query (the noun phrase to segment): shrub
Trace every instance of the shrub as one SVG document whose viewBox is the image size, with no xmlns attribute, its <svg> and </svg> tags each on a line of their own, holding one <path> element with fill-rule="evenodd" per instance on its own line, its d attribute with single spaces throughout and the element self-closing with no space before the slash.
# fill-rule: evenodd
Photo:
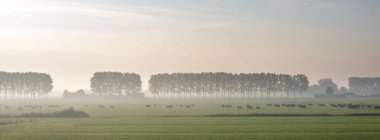
<svg viewBox="0 0 380 140">
<path fill-rule="evenodd" d="M 71 108 L 63 110 L 58 112 L 50 113 L 28 113 L 15 116 L 12 117 L 19 118 L 86 118 L 90 117 L 87 113 L 83 111 L 75 110 L 71 107 Z"/>
</svg>

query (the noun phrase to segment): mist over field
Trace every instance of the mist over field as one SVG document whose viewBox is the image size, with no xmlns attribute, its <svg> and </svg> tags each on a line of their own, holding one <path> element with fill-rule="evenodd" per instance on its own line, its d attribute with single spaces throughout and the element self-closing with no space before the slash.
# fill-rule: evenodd
<svg viewBox="0 0 380 140">
<path fill-rule="evenodd" d="M 318 139 L 379 139 L 380 119 L 380 30 L 380 1 L 374 0 L 209 0 L 16 0 L 10 1 L 0 0 L 0 140 L 27 139 L 39 140 L 64 139 L 77 140 L 90 139 L 200 139 L 214 140 L 233 139 Z"/>
</svg>

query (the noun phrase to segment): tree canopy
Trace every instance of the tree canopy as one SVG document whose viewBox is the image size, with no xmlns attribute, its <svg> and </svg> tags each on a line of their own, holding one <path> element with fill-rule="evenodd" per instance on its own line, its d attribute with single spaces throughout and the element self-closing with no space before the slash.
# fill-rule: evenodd
<svg viewBox="0 0 380 140">
<path fill-rule="evenodd" d="M 264 97 L 263 94 L 265 93 L 267 98 L 274 96 L 276 96 L 276 92 L 287 92 L 289 97 L 289 92 L 301 93 L 307 90 L 309 85 L 308 78 L 302 74 L 295 75 L 266 73 L 242 73 L 238 74 L 219 72 L 209 72 L 207 73 L 171 73 L 173 74 L 164 73 L 152 75 L 149 81 L 149 90 L 155 97 L 180 98 L 188 98 L 193 96 L 205 98 L 237 98 L 235 97 L 247 98 L 258 97 L 256 93 L 260 93 L 260 97 Z"/>
<path fill-rule="evenodd" d="M 357 93 L 359 93 L 362 95 L 367 95 L 380 94 L 380 77 L 353 77 L 349 78 L 349 87 L 350 91 Z"/>
<path fill-rule="evenodd" d="M 332 87 L 327 87 L 326 90 L 326 94 L 329 95 L 333 95 L 334 93 L 334 91 Z"/>
<path fill-rule="evenodd" d="M 140 76 L 140 75 L 133 73 L 110 72 L 96 72 L 91 79 L 91 89 L 96 95 L 105 96 L 118 96 L 130 94 L 133 94 L 141 91 L 142 82 Z"/>
<path fill-rule="evenodd" d="M 47 94 L 51 92 L 53 88 L 52 82 L 53 84 L 53 82 L 49 74 L 44 73 L 28 72 L 7 72 L 1 71 L 0 74 L 0 97 L 2 96 L 5 98 L 11 97 L 13 99 L 17 98 L 28 99 L 33 98 L 34 100 L 37 94 L 38 96 L 36 97 L 44 96 L 42 97 L 47 97 Z"/>
</svg>

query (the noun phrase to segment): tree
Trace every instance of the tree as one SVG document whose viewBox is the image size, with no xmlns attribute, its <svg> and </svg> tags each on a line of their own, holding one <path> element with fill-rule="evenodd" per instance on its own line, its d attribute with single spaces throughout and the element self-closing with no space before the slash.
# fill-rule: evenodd
<svg viewBox="0 0 380 140">
<path fill-rule="evenodd" d="M 321 90 L 320 92 L 323 92 L 326 88 L 331 87 L 335 93 L 336 90 L 337 91 L 338 91 L 338 87 L 337 84 L 335 84 L 331 78 L 326 78 L 324 79 L 320 79 L 318 82 L 319 86 Z"/>
<path fill-rule="evenodd" d="M 276 93 L 281 93 L 293 91 L 295 93 L 300 93 L 302 98 L 302 93 L 308 89 L 309 84 L 308 79 L 305 75 L 301 74 L 293 76 L 286 74 L 264 73 L 242 73 L 238 74 L 219 72 L 215 73 L 211 72 L 207 73 L 203 72 L 204 73 L 174 73 L 170 74 L 166 73 L 156 74 L 152 75 L 149 81 L 149 91 L 153 94 L 154 98 L 182 98 L 186 99 L 191 98 L 195 98 L 199 99 L 200 95 L 202 99 L 209 98 L 223 98 L 221 99 L 230 98 L 252 98 L 252 94 L 256 98 L 256 93 L 260 92 L 262 98 L 264 93 L 267 94 L 266 98 L 271 98 L 273 92 L 273 97 L 276 97 Z"/>
<path fill-rule="evenodd" d="M 298 88 L 297 89 L 300 94 L 301 92 L 301 97 L 303 97 L 303 92 L 307 91 L 309 86 L 309 82 L 307 76 L 303 74 L 299 74 L 294 77 L 296 77 L 297 85 Z"/>
<path fill-rule="evenodd" d="M 349 92 L 347 88 L 345 87 L 341 87 L 339 91 L 342 95 L 343 94 Z"/>
<path fill-rule="evenodd" d="M 53 87 L 52 83 L 54 82 L 52 80 L 49 74 L 44 73 L 28 72 L 24 73 L 18 72 L 5 72 L 1 71 L 0 74 L 0 97 L 5 97 L 3 98 L 8 99 L 9 96 L 13 99 L 28 99 L 32 98 L 35 99 L 39 99 L 40 97 L 45 98 L 47 98 L 48 94 L 52 91 Z"/>
<path fill-rule="evenodd" d="M 94 93 L 95 95 L 102 96 L 118 96 L 135 94 L 141 91 L 141 87 L 142 83 L 141 80 L 140 75 L 133 73 L 110 72 L 109 72 L 96 72 L 91 79 L 91 89 Z"/>
<path fill-rule="evenodd" d="M 289 97 L 289 93 L 290 91 L 294 91 L 295 94 L 296 89 L 295 91 L 296 83 L 296 82 L 293 77 L 294 76 L 288 75 L 284 75 L 284 91 L 286 92 L 287 96 L 288 99 Z"/>
<path fill-rule="evenodd" d="M 362 96 L 367 95 L 369 95 L 380 94 L 380 77 L 352 77 L 350 78 L 349 79 L 349 88 L 351 92 L 353 92 L 361 94 Z"/>
<path fill-rule="evenodd" d="M 334 91 L 332 87 L 327 87 L 326 90 L 326 94 L 329 95 L 333 95 L 334 93 Z"/>
<path fill-rule="evenodd" d="M 79 89 L 81 90 L 76 91 L 76 94 L 85 94 L 85 91 L 83 89 Z"/>
</svg>

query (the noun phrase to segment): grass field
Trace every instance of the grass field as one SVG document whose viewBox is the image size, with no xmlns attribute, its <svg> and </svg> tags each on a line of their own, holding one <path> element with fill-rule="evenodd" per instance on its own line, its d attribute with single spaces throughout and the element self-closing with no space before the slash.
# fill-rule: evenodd
<svg viewBox="0 0 380 140">
<path fill-rule="evenodd" d="M 380 110 L 371 108 L 359 109 L 335 108 L 327 105 L 331 103 L 362 103 L 376 105 L 380 104 L 380 99 L 335 99 L 327 100 L 305 99 L 299 100 L 273 99 L 269 100 L 232 100 L 228 101 L 216 100 L 193 101 L 189 100 L 181 100 L 177 101 L 165 100 L 140 100 L 76 101 L 56 100 L 33 102 L 18 102 L 4 101 L 0 102 L 0 114 L 20 114 L 34 112 L 50 112 L 59 111 L 70 107 L 87 112 L 92 117 L 75 119 L 69 118 L 0 118 L 0 140 L 15 139 L 66 139 L 87 139 L 91 140 L 98 139 L 207 139 L 315 139 L 345 139 L 349 140 L 366 139 L 380 139 L 380 117 L 358 117 L 346 116 L 324 117 L 204 117 L 208 115 L 219 114 L 247 114 L 254 113 L 277 114 L 345 114 L 368 113 L 380 113 Z M 267 104 L 285 104 L 283 103 L 300 104 L 305 104 L 308 108 L 295 108 L 267 106 Z M 254 106 L 260 106 L 260 109 L 246 109 L 247 104 Z M 234 106 L 231 108 L 222 108 L 221 104 L 228 104 Z M 25 105 L 33 105 L 39 107 L 33 109 L 25 107 Z M 52 108 L 47 106 L 52 104 L 60 106 Z M 166 105 L 172 105 L 174 108 L 167 108 Z M 242 106 L 242 109 L 237 109 L 236 106 Z M 317 104 L 326 104 L 326 106 L 320 106 Z M 152 107 L 145 107 L 148 103 Z M 192 106 L 186 109 L 186 105 Z M 180 107 L 181 104 L 185 106 Z"/>
</svg>

